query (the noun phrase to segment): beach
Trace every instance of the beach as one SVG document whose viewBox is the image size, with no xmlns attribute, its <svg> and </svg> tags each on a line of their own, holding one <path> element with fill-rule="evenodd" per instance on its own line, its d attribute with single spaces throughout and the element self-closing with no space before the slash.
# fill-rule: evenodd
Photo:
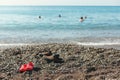
<svg viewBox="0 0 120 80">
<path fill-rule="evenodd" d="M 83 46 L 74 44 L 56 43 L 50 43 L 48 44 L 32 45 L 28 45 L 13 47 L 5 48 L 0 50 L 0 79 L 3 80 L 119 80 L 120 78 L 120 58 L 119 60 L 120 54 L 120 50 L 119 50 L 112 48 L 100 48 L 87 46 Z M 34 68 L 30 74 L 29 71 L 22 72 L 19 72 L 19 69 L 22 64 L 28 63 L 29 62 L 33 62 L 34 66 Z M 49 62 L 45 59 L 44 55 L 42 56 L 40 55 L 45 53 L 47 52 L 47 54 L 52 53 L 52 55 L 58 55 L 59 53 L 59 58 L 58 60 L 56 59 Z"/>
<path fill-rule="evenodd" d="M 0 80 L 120 80 L 120 6 L 0 6 L 0 63 Z"/>
</svg>

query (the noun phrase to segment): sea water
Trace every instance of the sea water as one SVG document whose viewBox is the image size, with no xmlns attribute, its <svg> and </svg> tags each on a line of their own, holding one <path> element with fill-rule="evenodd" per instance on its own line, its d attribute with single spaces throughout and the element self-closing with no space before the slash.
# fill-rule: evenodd
<svg viewBox="0 0 120 80">
<path fill-rule="evenodd" d="M 83 45 L 107 45 L 120 44 L 120 6 L 0 6 L 0 44 L 21 44 L 28 43 L 26 44 L 37 43 L 56 42 L 74 42 Z M 82 22 L 80 22 L 80 17 L 86 17 L 84 16 L 88 17 Z M 57 17 L 60 13 L 61 17 Z M 38 17 L 41 16 L 41 18 Z"/>
</svg>

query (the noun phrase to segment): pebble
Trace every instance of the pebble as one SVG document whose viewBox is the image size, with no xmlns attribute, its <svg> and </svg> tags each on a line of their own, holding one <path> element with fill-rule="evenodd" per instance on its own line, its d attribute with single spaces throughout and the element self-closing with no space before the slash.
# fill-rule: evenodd
<svg viewBox="0 0 120 80">
<path fill-rule="evenodd" d="M 91 66 L 86 68 L 86 73 L 89 73 L 94 72 L 97 70 L 96 67 L 92 67 L 95 66 L 100 66 L 104 65 L 109 66 L 120 66 L 120 60 L 119 58 L 120 54 L 120 50 L 118 50 L 111 48 L 110 49 L 100 48 L 88 47 L 80 46 L 72 44 L 59 44 L 56 43 L 52 44 L 44 44 L 38 45 L 17 47 L 13 48 L 3 49 L 0 51 L 0 80 L 1 78 L 5 79 L 5 77 L 8 78 L 10 77 L 13 78 L 19 74 L 22 74 L 17 72 L 19 68 L 20 65 L 27 63 L 31 61 L 34 62 L 36 68 L 40 68 L 36 71 L 33 71 L 33 74 L 41 75 L 43 73 L 42 70 L 46 72 L 52 70 L 51 73 L 56 74 L 54 73 L 59 73 L 66 74 L 73 73 L 75 72 L 71 70 L 74 68 L 77 70 L 77 69 L 84 66 Z M 50 58 L 52 61 L 49 63 L 46 62 L 45 58 Z M 55 62 L 60 62 L 61 60 L 61 63 L 57 63 Z M 50 57 L 51 55 L 51 59 Z M 6 66 L 7 64 L 8 66 Z M 26 75 L 25 77 L 27 77 Z M 46 56 L 48 57 L 45 57 Z M 9 65 L 8 64 L 9 62 Z"/>
</svg>

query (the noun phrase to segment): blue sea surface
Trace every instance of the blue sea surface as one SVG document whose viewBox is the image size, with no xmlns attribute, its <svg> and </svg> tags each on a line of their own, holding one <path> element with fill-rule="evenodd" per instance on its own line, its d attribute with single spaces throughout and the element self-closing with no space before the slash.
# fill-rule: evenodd
<svg viewBox="0 0 120 80">
<path fill-rule="evenodd" d="M 106 44 L 104 43 L 115 44 L 120 44 L 120 6 L 0 6 L 0 44 L 7 43 L 35 43 L 54 42 L 76 42 L 89 44 L 90 43 L 101 43 Z M 87 16 L 87 20 L 86 18 L 83 22 L 80 22 L 80 17 L 84 16 L 83 17 Z M 58 16 L 60 13 L 62 17 L 60 19 Z M 38 17 L 41 16 L 41 19 Z"/>
</svg>

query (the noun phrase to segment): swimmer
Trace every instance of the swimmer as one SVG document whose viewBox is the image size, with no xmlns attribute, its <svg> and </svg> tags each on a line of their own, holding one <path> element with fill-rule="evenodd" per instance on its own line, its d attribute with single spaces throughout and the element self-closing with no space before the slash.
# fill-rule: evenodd
<svg viewBox="0 0 120 80">
<path fill-rule="evenodd" d="M 85 16 L 85 19 L 87 19 L 87 16 Z"/>
<path fill-rule="evenodd" d="M 58 17 L 61 18 L 61 15 L 59 13 Z"/>
<path fill-rule="evenodd" d="M 80 22 L 83 22 L 84 21 L 83 17 L 80 17 Z"/>
<path fill-rule="evenodd" d="M 41 19 L 41 16 L 39 16 L 39 19 Z"/>
</svg>

